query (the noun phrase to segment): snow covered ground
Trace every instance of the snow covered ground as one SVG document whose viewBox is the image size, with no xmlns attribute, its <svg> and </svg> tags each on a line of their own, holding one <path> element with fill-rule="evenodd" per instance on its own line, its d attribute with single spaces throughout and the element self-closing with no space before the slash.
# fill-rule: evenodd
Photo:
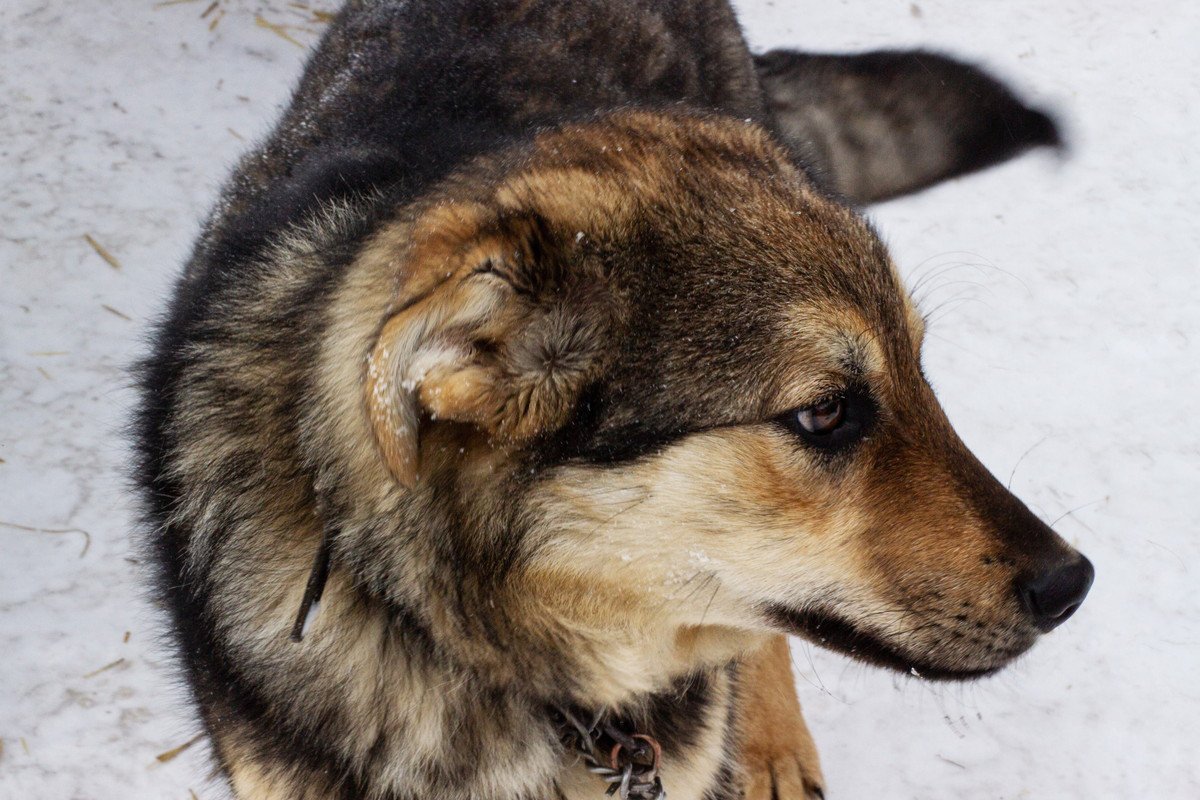
<svg viewBox="0 0 1200 800">
<path fill-rule="evenodd" d="M 831 2 L 739 1 L 752 44 L 830 50 L 927 45 L 976 58 L 1063 115 L 1074 148 L 1066 160 L 1040 154 L 871 211 L 934 320 L 927 348 L 928 370 L 961 434 L 987 464 L 1096 563 L 1096 588 L 1078 615 L 1002 676 L 969 686 L 934 686 L 866 668 L 798 642 L 794 651 L 803 704 L 823 754 L 831 798 L 1200 798 L 1200 469 L 1200 90 L 1200 4 L 1179 0 L 965 3 L 946 0 Z M 0 798 L 217 798 L 203 741 L 170 758 L 197 730 L 155 637 L 158 614 L 144 598 L 123 471 L 127 454 L 120 433 L 133 399 L 127 369 L 233 158 L 272 123 L 323 23 L 295 3 L 222 0 L 203 17 L 210 0 L 57 3 L 46 0 L 5 0 L 0 7 L 0 713 Z"/>
</svg>

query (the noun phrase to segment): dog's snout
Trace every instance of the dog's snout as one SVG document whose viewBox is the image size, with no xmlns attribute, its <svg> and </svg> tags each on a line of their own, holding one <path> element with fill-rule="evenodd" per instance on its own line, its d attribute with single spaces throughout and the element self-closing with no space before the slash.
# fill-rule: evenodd
<svg viewBox="0 0 1200 800">
<path fill-rule="evenodd" d="M 1087 558 L 1081 555 L 1077 559 L 1066 564 L 1059 564 L 1017 581 L 1016 589 L 1023 605 L 1034 618 L 1037 626 L 1044 631 L 1049 631 L 1066 621 L 1083 602 L 1092 584 L 1094 577 L 1094 567 Z"/>
</svg>

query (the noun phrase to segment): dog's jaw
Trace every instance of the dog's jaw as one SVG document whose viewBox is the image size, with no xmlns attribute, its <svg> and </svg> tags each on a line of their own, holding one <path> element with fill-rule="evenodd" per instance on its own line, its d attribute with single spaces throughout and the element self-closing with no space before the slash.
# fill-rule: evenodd
<svg viewBox="0 0 1200 800">
<path fill-rule="evenodd" d="M 815 609 L 797 609 L 772 603 L 764 608 L 764 616 L 773 625 L 784 631 L 804 638 L 822 647 L 840 652 L 857 660 L 929 680 L 948 681 L 965 681 L 990 676 L 1001 670 L 1033 644 L 1036 637 L 1030 636 L 1020 644 L 998 654 L 992 662 L 955 665 L 936 662 L 939 653 L 927 653 L 920 656 L 904 652 L 884 636 L 854 624 L 835 612 Z"/>
</svg>

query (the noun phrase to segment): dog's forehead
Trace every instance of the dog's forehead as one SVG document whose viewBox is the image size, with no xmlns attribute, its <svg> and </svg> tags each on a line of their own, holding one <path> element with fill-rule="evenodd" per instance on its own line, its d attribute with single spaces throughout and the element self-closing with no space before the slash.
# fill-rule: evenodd
<svg viewBox="0 0 1200 800">
<path fill-rule="evenodd" d="M 656 425 L 690 427 L 752 420 L 776 409 L 783 387 L 794 387 L 806 372 L 828 369 L 833 343 L 869 342 L 882 331 L 887 345 L 912 339 L 914 311 L 882 242 L 861 214 L 819 190 L 760 127 L 738 122 L 688 119 L 675 122 L 629 115 L 619 120 L 540 136 L 532 156 L 504 178 L 497 195 L 501 207 L 537 209 L 570 245 L 599 256 L 615 289 L 629 301 L 628 330 L 609 376 L 607 407 L 620 410 L 612 421 L 616 425 L 654 420 Z M 884 360 L 887 356 L 876 346 L 849 350 L 858 360 Z"/>
<path fill-rule="evenodd" d="M 824 348 L 830 339 L 871 341 L 865 352 L 878 360 L 894 339 L 905 349 L 920 347 L 921 319 L 888 253 L 873 229 L 853 210 L 807 191 L 782 191 L 773 187 L 759 196 L 734 198 L 716 192 L 699 218 L 676 225 L 669 215 L 660 220 L 632 268 L 638 272 L 632 281 L 645 324 L 672 340 L 706 346 L 722 340 L 730 350 L 763 349 L 785 344 Z"/>
<path fill-rule="evenodd" d="M 691 229 L 681 238 L 673 237 L 666 225 L 655 232 L 652 248 L 641 254 L 644 273 L 633 296 L 636 310 L 614 381 L 626 414 L 687 428 L 755 421 L 812 400 L 834 375 L 895 373 L 898 362 L 912 365 L 919 349 L 918 316 L 883 246 L 868 226 L 854 213 L 831 202 L 818 208 L 794 200 L 794 205 L 773 202 L 746 205 L 742 214 L 715 214 L 702 226 Z"/>
</svg>

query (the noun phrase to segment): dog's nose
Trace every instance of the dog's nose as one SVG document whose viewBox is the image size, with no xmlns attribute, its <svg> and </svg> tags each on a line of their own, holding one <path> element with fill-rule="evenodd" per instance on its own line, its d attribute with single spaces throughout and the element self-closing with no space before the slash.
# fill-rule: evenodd
<svg viewBox="0 0 1200 800">
<path fill-rule="evenodd" d="M 1038 627 L 1043 631 L 1049 631 L 1066 621 L 1082 603 L 1092 584 L 1094 577 L 1094 567 L 1087 558 L 1081 555 L 1078 559 L 1065 565 L 1059 565 L 1017 582 L 1017 591 L 1025 608 L 1032 614 Z"/>
</svg>

